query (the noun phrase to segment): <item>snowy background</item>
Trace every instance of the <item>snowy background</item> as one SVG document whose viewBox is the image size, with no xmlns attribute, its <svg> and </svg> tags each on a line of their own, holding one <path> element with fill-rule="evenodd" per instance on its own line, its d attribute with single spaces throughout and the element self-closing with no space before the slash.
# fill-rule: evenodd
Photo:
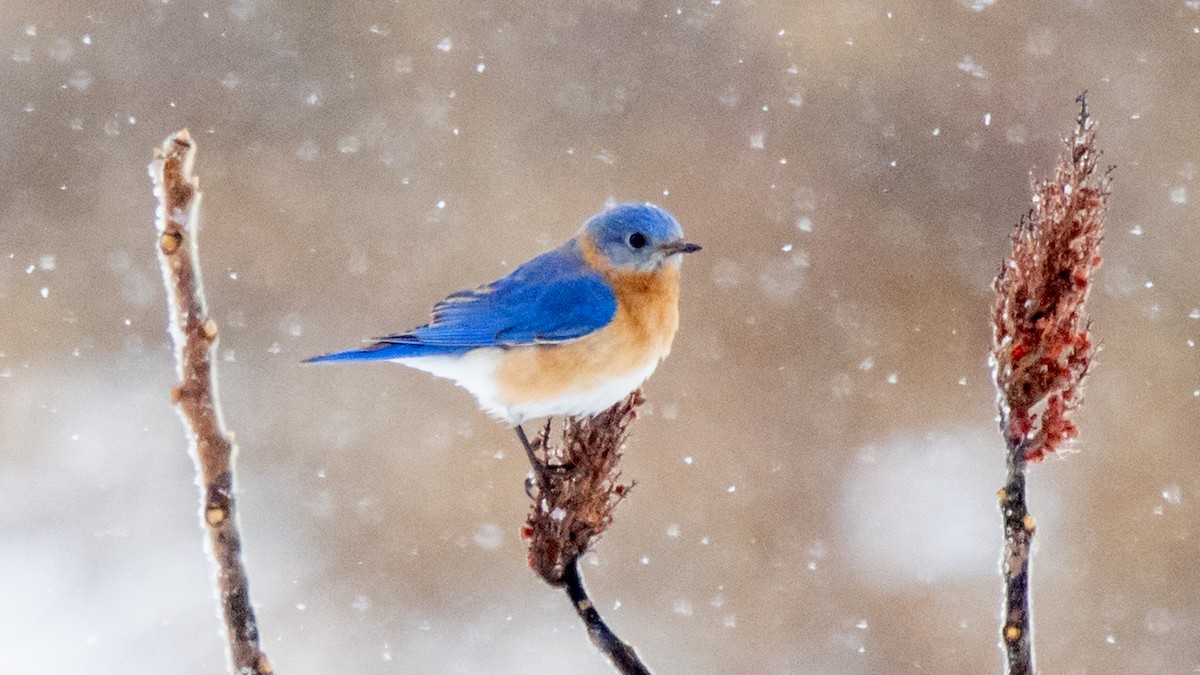
<svg viewBox="0 0 1200 675">
<path fill-rule="evenodd" d="M 687 259 L 676 349 L 645 389 L 651 406 L 636 426 L 623 470 L 637 485 L 583 571 L 609 621 L 661 673 L 997 673 L 1000 520 L 995 503 L 1004 468 L 988 369 L 990 284 L 1015 221 L 1029 206 L 1029 175 L 1047 176 L 1075 117 L 1074 96 L 1088 88 L 1106 162 L 1117 165 L 1105 256 L 1092 306 L 1102 356 L 1088 384 L 1077 454 L 1033 468 L 1030 503 L 1039 523 L 1034 571 L 1038 658 L 1046 673 L 1185 672 L 1200 666 L 1200 368 L 1200 211 L 1200 2 L 1116 0 L 882 2 L 735 0 L 481 3 L 272 1 L 102 3 L 16 0 L 0 14 L 0 591 L 0 671 L 16 673 L 221 672 L 224 655 L 198 523 L 193 467 L 167 393 L 175 380 L 152 232 L 147 160 L 165 135 L 186 125 L 198 141 L 205 224 L 200 243 L 209 299 L 221 330 L 220 375 L 227 420 L 240 439 L 241 523 L 265 647 L 280 673 L 608 673 L 566 600 L 527 570 L 521 540 L 526 462 L 510 431 L 478 414 L 470 397 L 450 384 L 390 364 L 302 367 L 301 359 L 422 322 L 434 299 L 494 278 L 565 239 L 608 200 L 652 200 L 672 210 L 704 251 Z"/>
</svg>

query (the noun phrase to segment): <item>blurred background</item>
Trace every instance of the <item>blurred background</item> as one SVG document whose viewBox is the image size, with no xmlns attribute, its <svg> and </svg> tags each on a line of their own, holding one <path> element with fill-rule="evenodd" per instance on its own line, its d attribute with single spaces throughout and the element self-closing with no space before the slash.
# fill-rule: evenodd
<svg viewBox="0 0 1200 675">
<path fill-rule="evenodd" d="M 494 278 L 565 239 L 609 200 L 651 200 L 670 209 L 704 250 L 685 261 L 681 330 L 672 354 L 644 390 L 650 402 L 627 450 L 623 476 L 638 483 L 583 568 L 594 598 L 611 624 L 660 673 L 997 673 L 1001 530 L 995 495 L 1005 470 L 988 367 L 990 286 L 1015 222 L 1029 207 L 1030 177 L 1048 176 L 1076 119 L 1075 96 L 1087 88 L 1106 162 L 1117 166 L 1102 267 L 1091 303 L 1101 356 L 1088 383 L 1076 453 L 1033 467 L 1030 505 L 1039 522 L 1033 573 L 1037 656 L 1045 673 L 1181 673 L 1200 667 L 1200 465 L 1194 445 L 1200 408 L 1197 171 L 1200 152 L 1200 2 L 948 0 L 913 2 L 726 0 L 496 3 L 279 1 L 87 3 L 15 1 L 0 16 L 0 588 L 0 670 L 13 673 L 222 672 L 225 655 L 200 528 L 193 466 L 168 393 L 174 381 L 146 170 L 153 146 L 182 126 L 197 138 L 204 199 L 201 256 L 213 317 L 221 326 L 219 374 L 226 419 L 241 443 L 238 480 L 246 558 L 265 647 L 280 673 L 609 673 L 564 596 L 528 571 L 518 531 L 524 518 L 526 461 L 511 431 L 481 415 L 465 391 L 390 363 L 307 368 L 301 359 L 424 322 L 433 300 Z"/>
</svg>

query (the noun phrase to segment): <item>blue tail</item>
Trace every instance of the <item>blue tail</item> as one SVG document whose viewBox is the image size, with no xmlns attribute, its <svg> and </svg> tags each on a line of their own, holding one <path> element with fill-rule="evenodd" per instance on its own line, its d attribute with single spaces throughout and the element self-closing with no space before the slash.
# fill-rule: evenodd
<svg viewBox="0 0 1200 675">
<path fill-rule="evenodd" d="M 411 357 L 457 355 L 467 352 L 471 348 L 458 346 L 453 347 L 415 343 L 378 342 L 366 347 L 321 355 L 305 359 L 304 363 L 389 360 Z"/>
</svg>

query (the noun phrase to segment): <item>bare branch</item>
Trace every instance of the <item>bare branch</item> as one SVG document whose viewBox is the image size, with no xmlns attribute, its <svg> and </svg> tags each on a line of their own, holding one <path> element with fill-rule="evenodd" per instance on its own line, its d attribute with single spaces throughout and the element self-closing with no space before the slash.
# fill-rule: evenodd
<svg viewBox="0 0 1200 675">
<path fill-rule="evenodd" d="M 629 675 L 648 675 L 651 671 L 643 664 L 633 647 L 619 638 L 604 621 L 584 588 L 578 567 L 578 557 L 568 564 L 560 580 L 581 619 L 584 623 L 590 638 L 597 648 L 609 658 L 619 672 Z"/>
<path fill-rule="evenodd" d="M 155 152 L 149 170 L 157 203 L 156 213 L 157 249 L 169 303 L 168 329 L 174 341 L 179 385 L 170 393 L 188 432 L 191 454 L 197 466 L 202 500 L 201 523 L 208 533 L 208 549 L 216 565 L 217 588 L 227 632 L 231 673 L 263 675 L 273 672 L 269 659 L 259 646 L 259 633 L 249 594 L 247 577 L 241 561 L 241 543 L 235 506 L 233 461 L 236 449 L 231 433 L 225 430 L 218 402 L 214 362 L 217 333 L 216 323 L 208 318 L 201 280 L 196 239 L 200 198 L 197 179 L 191 174 L 196 148 L 186 129 L 167 138 Z"/>
</svg>

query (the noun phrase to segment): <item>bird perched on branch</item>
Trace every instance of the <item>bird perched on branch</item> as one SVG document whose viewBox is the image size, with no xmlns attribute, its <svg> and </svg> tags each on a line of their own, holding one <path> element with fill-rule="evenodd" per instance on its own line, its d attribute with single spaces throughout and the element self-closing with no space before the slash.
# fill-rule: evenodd
<svg viewBox="0 0 1200 675">
<path fill-rule="evenodd" d="M 588 220 L 577 235 L 559 247 L 530 260 L 505 277 L 481 287 L 454 293 L 434 306 L 430 323 L 405 332 L 381 337 L 366 347 L 310 358 L 307 362 L 388 360 L 452 380 L 474 395 L 485 412 L 514 426 L 529 451 L 521 423 L 534 417 L 594 415 L 617 403 L 642 384 L 668 354 L 678 326 L 679 270 L 682 255 L 700 250 L 700 246 L 684 241 L 681 226 L 666 210 L 650 204 L 626 203 L 607 209 Z"/>
</svg>

